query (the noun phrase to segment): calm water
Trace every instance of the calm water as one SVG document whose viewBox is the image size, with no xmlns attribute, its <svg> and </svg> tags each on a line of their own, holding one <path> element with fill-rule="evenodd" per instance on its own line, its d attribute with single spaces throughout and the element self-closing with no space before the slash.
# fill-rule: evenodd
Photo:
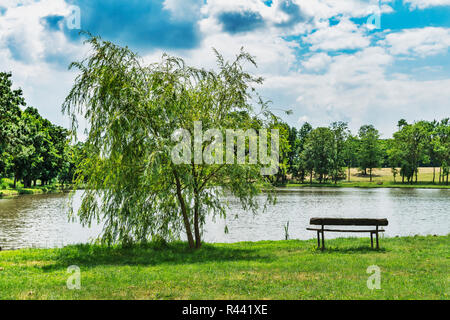
<svg viewBox="0 0 450 320">
<path fill-rule="evenodd" d="M 332 217 L 360 217 L 389 218 L 386 236 L 429 235 L 447 235 L 450 231 L 450 190 L 367 189 L 300 188 L 279 191 L 277 204 L 269 207 L 266 212 L 260 212 L 256 215 L 241 210 L 237 201 L 232 198 L 227 199 L 231 206 L 227 220 L 208 221 L 204 237 L 207 242 L 228 242 L 284 239 L 284 226 L 289 220 L 289 235 L 291 239 L 311 239 L 316 234 L 305 230 L 311 217 L 321 216 Z M 0 199 L 0 246 L 5 249 L 29 247 L 57 247 L 69 244 L 87 242 L 94 239 L 101 231 L 101 226 L 95 225 L 90 228 L 84 228 L 77 223 L 68 222 L 67 214 L 69 194 L 64 194 L 50 195 L 24 196 L 12 199 Z M 337 234 L 328 233 L 327 238 L 342 236 L 369 236 L 366 234 Z M 77 191 L 74 197 L 75 209 L 80 203 L 82 191 Z M 229 234 L 224 234 L 225 226 L 228 226 Z M 264 201 L 262 196 L 259 201 Z"/>
</svg>

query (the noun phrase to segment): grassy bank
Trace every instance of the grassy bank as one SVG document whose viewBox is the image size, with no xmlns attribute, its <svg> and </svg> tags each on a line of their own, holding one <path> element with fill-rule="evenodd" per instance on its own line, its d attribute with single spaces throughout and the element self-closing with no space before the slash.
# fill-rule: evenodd
<svg viewBox="0 0 450 320">
<path fill-rule="evenodd" d="M 0 179 L 0 198 L 5 197 L 12 197 L 20 195 L 30 195 L 52 193 L 56 193 L 63 192 L 67 190 L 68 186 L 63 186 L 58 184 L 54 184 L 42 186 L 38 185 L 38 186 L 28 188 L 24 188 L 23 184 L 19 183 L 16 186 L 16 188 L 13 188 L 13 181 L 10 179 Z"/>
<path fill-rule="evenodd" d="M 392 188 L 427 189 L 450 189 L 450 184 L 449 186 L 445 185 L 434 184 L 428 183 L 406 184 L 389 182 L 382 183 L 368 182 L 338 182 L 337 184 L 333 183 L 323 183 L 313 182 L 312 184 L 306 183 L 301 184 L 299 183 L 287 183 L 286 187 L 326 187 L 351 188 Z"/>
<path fill-rule="evenodd" d="M 0 198 L 5 197 L 12 197 L 20 195 L 32 195 L 50 193 L 56 193 L 65 191 L 61 189 L 60 189 L 56 186 L 47 186 L 45 187 L 40 187 L 24 188 L 10 189 L 6 189 L 0 190 Z"/>
<path fill-rule="evenodd" d="M 61 249 L 0 252 L 0 298 L 5 299 L 449 299 L 449 258 L 450 236 L 442 237 L 417 237 L 382 239 L 380 251 L 371 250 L 369 239 L 339 239 L 327 241 L 328 251 L 322 252 L 315 249 L 316 241 L 289 241 L 206 245 L 200 250 L 192 252 L 182 243 L 172 244 L 165 248 L 153 246 L 137 247 L 129 249 L 109 248 L 88 245 L 72 246 Z M 68 290 L 65 284 L 68 278 L 67 267 L 77 265 L 81 270 L 81 290 Z M 372 290 L 367 289 L 367 267 L 377 265 L 381 270 L 381 290 Z"/>
<path fill-rule="evenodd" d="M 401 176 L 397 175 L 395 183 L 392 174 L 391 169 L 389 168 L 374 169 L 373 172 L 372 182 L 370 182 L 370 176 L 362 175 L 357 168 L 352 168 L 350 171 L 350 183 L 348 180 L 340 181 L 336 184 L 332 183 L 323 183 L 321 184 L 314 180 L 312 184 L 310 184 L 308 179 L 303 184 L 299 183 L 288 183 L 286 187 L 307 187 L 311 186 L 316 187 L 342 187 L 365 188 L 411 188 L 434 189 L 450 189 L 450 185 L 440 184 L 438 182 L 439 168 L 436 168 L 435 173 L 435 183 L 433 183 L 433 168 L 419 168 L 418 179 L 417 183 L 410 184 L 401 182 Z"/>
</svg>

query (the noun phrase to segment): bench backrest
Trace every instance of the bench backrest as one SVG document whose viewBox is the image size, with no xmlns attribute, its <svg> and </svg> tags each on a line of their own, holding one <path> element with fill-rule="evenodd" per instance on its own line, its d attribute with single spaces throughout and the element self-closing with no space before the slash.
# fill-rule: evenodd
<svg viewBox="0 0 450 320">
<path fill-rule="evenodd" d="M 310 223 L 312 225 L 338 225 L 345 226 L 343 225 L 354 226 L 388 226 L 388 219 L 378 219 L 356 218 L 311 218 Z"/>
</svg>

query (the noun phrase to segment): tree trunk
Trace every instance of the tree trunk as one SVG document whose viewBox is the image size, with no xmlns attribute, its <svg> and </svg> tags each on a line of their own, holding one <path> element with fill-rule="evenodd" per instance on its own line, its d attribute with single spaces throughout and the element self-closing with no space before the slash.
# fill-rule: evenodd
<svg viewBox="0 0 450 320">
<path fill-rule="evenodd" d="M 435 181 L 435 168 L 433 164 L 433 182 L 432 182 L 434 185 Z"/>
<path fill-rule="evenodd" d="M 177 174 L 175 170 L 174 169 L 174 173 L 176 182 L 177 191 L 177 195 L 180 205 L 184 223 L 188 240 L 189 246 L 191 248 L 195 248 L 194 238 L 193 237 L 188 215 L 184 197 L 183 198 L 181 184 Z"/>
<path fill-rule="evenodd" d="M 17 178 L 15 175 L 14 179 L 13 188 L 16 189 L 17 182 Z"/>
<path fill-rule="evenodd" d="M 352 181 L 351 180 L 351 169 L 349 165 L 348 170 L 348 182 Z"/>
<path fill-rule="evenodd" d="M 313 176 L 313 172 L 311 170 L 310 177 L 310 184 L 312 185 Z"/>
<path fill-rule="evenodd" d="M 199 222 L 199 201 L 197 193 L 195 196 L 194 202 L 194 222 L 195 242 L 195 248 L 197 249 L 201 248 L 202 243 L 201 242 L 201 236 Z"/>
<path fill-rule="evenodd" d="M 369 171 L 370 178 L 370 182 L 372 182 L 372 168 L 370 168 Z"/>
</svg>

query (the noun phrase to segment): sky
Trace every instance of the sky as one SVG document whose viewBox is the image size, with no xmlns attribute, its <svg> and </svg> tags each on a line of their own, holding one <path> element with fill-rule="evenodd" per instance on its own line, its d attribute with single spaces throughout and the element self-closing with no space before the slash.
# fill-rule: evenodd
<svg viewBox="0 0 450 320">
<path fill-rule="evenodd" d="M 148 63 L 159 61 L 164 52 L 184 58 L 191 65 L 214 70 L 215 58 L 212 48 L 216 49 L 228 59 L 232 59 L 242 47 L 256 58 L 257 68 L 247 65 L 248 71 L 266 79 L 257 89 L 264 99 L 272 101 L 272 110 L 291 126 L 299 127 L 306 121 L 315 126 L 326 126 L 335 121 L 346 121 L 354 134 L 363 124 L 373 124 L 386 139 L 396 130 L 397 121 L 402 118 L 408 121 L 441 119 L 450 115 L 450 0 L 178 0 L 0 0 L 0 71 L 12 72 L 15 87 L 22 88 L 28 105 L 37 108 L 42 115 L 57 124 L 68 127 L 69 119 L 61 113 L 61 105 L 75 81 L 76 71 L 67 69 L 70 62 L 82 60 L 88 53 L 89 48 L 83 44 L 84 36 L 79 34 L 80 29 L 133 49 Z M 289 116 L 281 110 L 293 110 Z"/>
</svg>

